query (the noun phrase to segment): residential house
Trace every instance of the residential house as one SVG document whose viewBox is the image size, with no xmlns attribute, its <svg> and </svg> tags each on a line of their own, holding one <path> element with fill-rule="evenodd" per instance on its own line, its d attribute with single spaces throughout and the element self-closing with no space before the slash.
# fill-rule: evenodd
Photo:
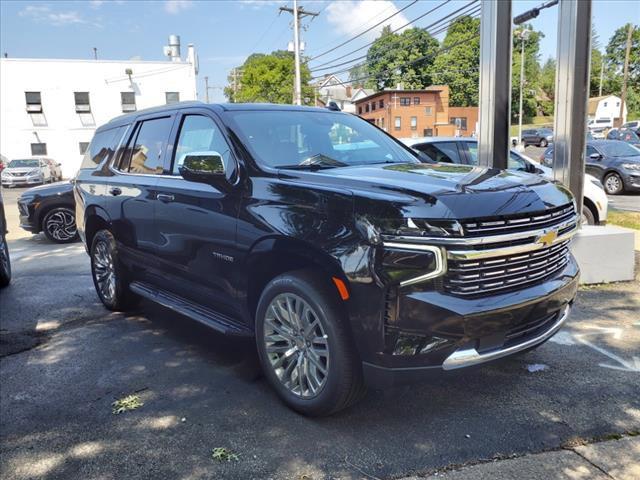
<svg viewBox="0 0 640 480">
<path fill-rule="evenodd" d="M 627 116 L 627 110 L 626 105 L 624 106 L 622 119 L 619 118 L 620 114 L 620 105 L 621 101 L 620 97 L 613 95 L 606 95 L 588 99 L 588 120 L 602 120 L 607 119 L 612 121 L 610 125 L 620 125 L 626 122 Z"/>
</svg>

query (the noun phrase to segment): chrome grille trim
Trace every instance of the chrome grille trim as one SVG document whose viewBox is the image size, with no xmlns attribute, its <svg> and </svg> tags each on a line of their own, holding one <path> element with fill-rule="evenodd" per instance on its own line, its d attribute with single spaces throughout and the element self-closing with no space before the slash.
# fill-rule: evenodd
<svg viewBox="0 0 640 480">
<path fill-rule="evenodd" d="M 535 226 L 550 226 L 555 225 L 555 222 L 567 220 L 575 216 L 575 210 L 573 205 L 567 205 L 549 213 L 533 215 L 511 219 L 471 222 L 461 222 L 464 232 L 472 235 L 477 234 L 490 235 L 499 231 L 517 228 Z"/>
</svg>

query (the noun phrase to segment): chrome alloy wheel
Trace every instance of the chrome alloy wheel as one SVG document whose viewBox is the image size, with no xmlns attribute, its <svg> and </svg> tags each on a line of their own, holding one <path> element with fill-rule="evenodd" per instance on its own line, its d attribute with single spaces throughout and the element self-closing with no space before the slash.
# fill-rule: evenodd
<svg viewBox="0 0 640 480">
<path fill-rule="evenodd" d="M 47 216 L 44 227 L 52 238 L 58 241 L 65 242 L 71 240 L 76 236 L 77 232 L 75 220 L 75 216 L 69 210 L 63 209 L 58 209 Z"/>
<path fill-rule="evenodd" d="M 612 174 L 607 177 L 605 181 L 605 186 L 608 194 L 609 193 L 615 193 L 621 190 L 621 180 L 617 175 L 613 174 Z"/>
<path fill-rule="evenodd" d="M 264 320 L 264 336 L 265 348 L 271 367 L 282 384 L 293 394 L 302 398 L 312 398 L 319 394 L 326 383 L 330 366 L 330 355 L 327 337 L 318 316 L 307 302 L 297 295 L 289 293 L 283 293 L 276 296 L 267 308 Z"/>
<path fill-rule="evenodd" d="M 93 266 L 95 278 L 101 294 L 107 302 L 113 302 L 115 298 L 116 288 L 116 276 L 112 253 L 110 251 L 107 245 L 104 241 L 100 241 L 95 246 L 95 250 L 93 256 Z"/>
</svg>

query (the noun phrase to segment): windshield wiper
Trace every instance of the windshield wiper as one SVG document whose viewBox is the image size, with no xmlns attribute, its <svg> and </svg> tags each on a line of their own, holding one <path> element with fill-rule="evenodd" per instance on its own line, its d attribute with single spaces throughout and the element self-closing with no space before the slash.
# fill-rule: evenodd
<svg viewBox="0 0 640 480">
<path fill-rule="evenodd" d="M 280 166 L 277 168 L 296 169 L 314 169 L 331 168 L 347 166 L 347 164 L 338 160 L 334 159 L 323 154 L 316 154 L 305 159 L 296 165 L 286 165 Z"/>
</svg>

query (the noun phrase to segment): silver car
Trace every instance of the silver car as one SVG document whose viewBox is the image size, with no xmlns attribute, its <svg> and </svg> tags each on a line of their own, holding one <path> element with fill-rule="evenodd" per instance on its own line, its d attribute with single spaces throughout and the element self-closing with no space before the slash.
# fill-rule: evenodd
<svg viewBox="0 0 640 480">
<path fill-rule="evenodd" d="M 27 159 L 15 159 L 10 161 L 2 171 L 1 176 L 1 184 L 6 187 L 17 186 L 24 186 L 48 183 L 54 180 L 49 164 L 40 158 L 29 158 Z"/>
</svg>

